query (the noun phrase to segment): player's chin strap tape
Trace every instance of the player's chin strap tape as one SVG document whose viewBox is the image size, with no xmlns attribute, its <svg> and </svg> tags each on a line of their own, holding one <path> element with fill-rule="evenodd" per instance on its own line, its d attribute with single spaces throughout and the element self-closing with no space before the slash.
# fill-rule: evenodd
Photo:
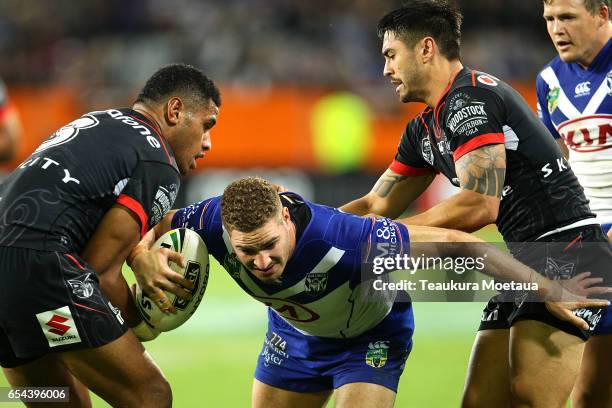
<svg viewBox="0 0 612 408">
<path fill-rule="evenodd" d="M 142 342 L 150 341 L 156 338 L 160 333 L 160 332 L 151 327 L 144 321 L 142 321 L 136 326 L 132 328 L 133 331 L 139 340 Z"/>
</svg>

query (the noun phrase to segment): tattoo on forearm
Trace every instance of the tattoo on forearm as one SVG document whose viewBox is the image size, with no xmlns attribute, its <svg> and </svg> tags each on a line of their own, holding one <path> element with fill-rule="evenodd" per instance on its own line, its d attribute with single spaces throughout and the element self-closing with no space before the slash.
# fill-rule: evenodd
<svg viewBox="0 0 612 408">
<path fill-rule="evenodd" d="M 379 197 L 383 198 L 387 196 L 396 184 L 406 179 L 406 176 L 396 175 L 391 175 L 384 173 L 379 179 L 372 190 L 377 193 Z"/>
<path fill-rule="evenodd" d="M 504 185 L 506 168 L 505 150 L 503 145 L 495 145 L 482 148 L 469 153 L 462 157 L 457 163 L 458 176 L 462 187 L 486 195 L 500 197 Z"/>
</svg>

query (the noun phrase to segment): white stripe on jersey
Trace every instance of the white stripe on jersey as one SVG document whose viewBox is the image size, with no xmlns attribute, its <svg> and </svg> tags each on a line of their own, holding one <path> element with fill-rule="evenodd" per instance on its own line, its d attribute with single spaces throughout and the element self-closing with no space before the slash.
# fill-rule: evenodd
<svg viewBox="0 0 612 408">
<path fill-rule="evenodd" d="M 557 109 L 559 109 L 567 118 L 572 119 L 576 118 L 581 115 L 578 109 L 574 106 L 565 93 L 563 89 L 560 85 L 559 81 L 552 67 L 548 67 L 541 72 L 541 76 L 547 84 L 550 89 L 559 88 L 559 92 Z"/>
<path fill-rule="evenodd" d="M 589 102 L 583 111 L 583 115 L 591 115 L 595 114 L 602 103 L 610 91 L 606 80 L 603 80 L 596 92 L 594 93 Z"/>
<path fill-rule="evenodd" d="M 511 127 L 505 124 L 502 128 L 504 135 L 505 145 L 506 149 L 510 150 L 515 151 L 518 149 L 519 142 L 519 138 Z"/>
</svg>

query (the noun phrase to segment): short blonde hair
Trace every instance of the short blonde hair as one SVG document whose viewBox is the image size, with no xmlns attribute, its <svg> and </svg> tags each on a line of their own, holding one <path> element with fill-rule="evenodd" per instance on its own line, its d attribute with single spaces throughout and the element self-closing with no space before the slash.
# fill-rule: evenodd
<svg viewBox="0 0 612 408">
<path fill-rule="evenodd" d="M 278 193 L 271 183 L 259 177 L 247 177 L 234 181 L 225 188 L 221 201 L 221 216 L 224 227 L 229 231 L 236 229 L 241 232 L 251 232 L 259 228 L 265 224 L 273 217 L 279 214 L 282 207 Z"/>
</svg>

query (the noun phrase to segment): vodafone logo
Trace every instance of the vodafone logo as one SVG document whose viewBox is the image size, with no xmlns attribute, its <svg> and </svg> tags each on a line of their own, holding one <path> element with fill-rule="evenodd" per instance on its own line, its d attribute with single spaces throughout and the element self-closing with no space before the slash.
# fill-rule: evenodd
<svg viewBox="0 0 612 408">
<path fill-rule="evenodd" d="M 477 77 L 477 81 L 483 84 L 490 86 L 497 86 L 498 84 L 497 80 L 492 77 L 493 76 L 485 75 L 481 75 Z"/>
<path fill-rule="evenodd" d="M 68 319 L 54 314 L 50 320 L 45 324 L 52 328 L 48 331 L 55 334 L 63 337 L 70 328 L 71 327 L 62 323 L 68 321 Z"/>
</svg>

